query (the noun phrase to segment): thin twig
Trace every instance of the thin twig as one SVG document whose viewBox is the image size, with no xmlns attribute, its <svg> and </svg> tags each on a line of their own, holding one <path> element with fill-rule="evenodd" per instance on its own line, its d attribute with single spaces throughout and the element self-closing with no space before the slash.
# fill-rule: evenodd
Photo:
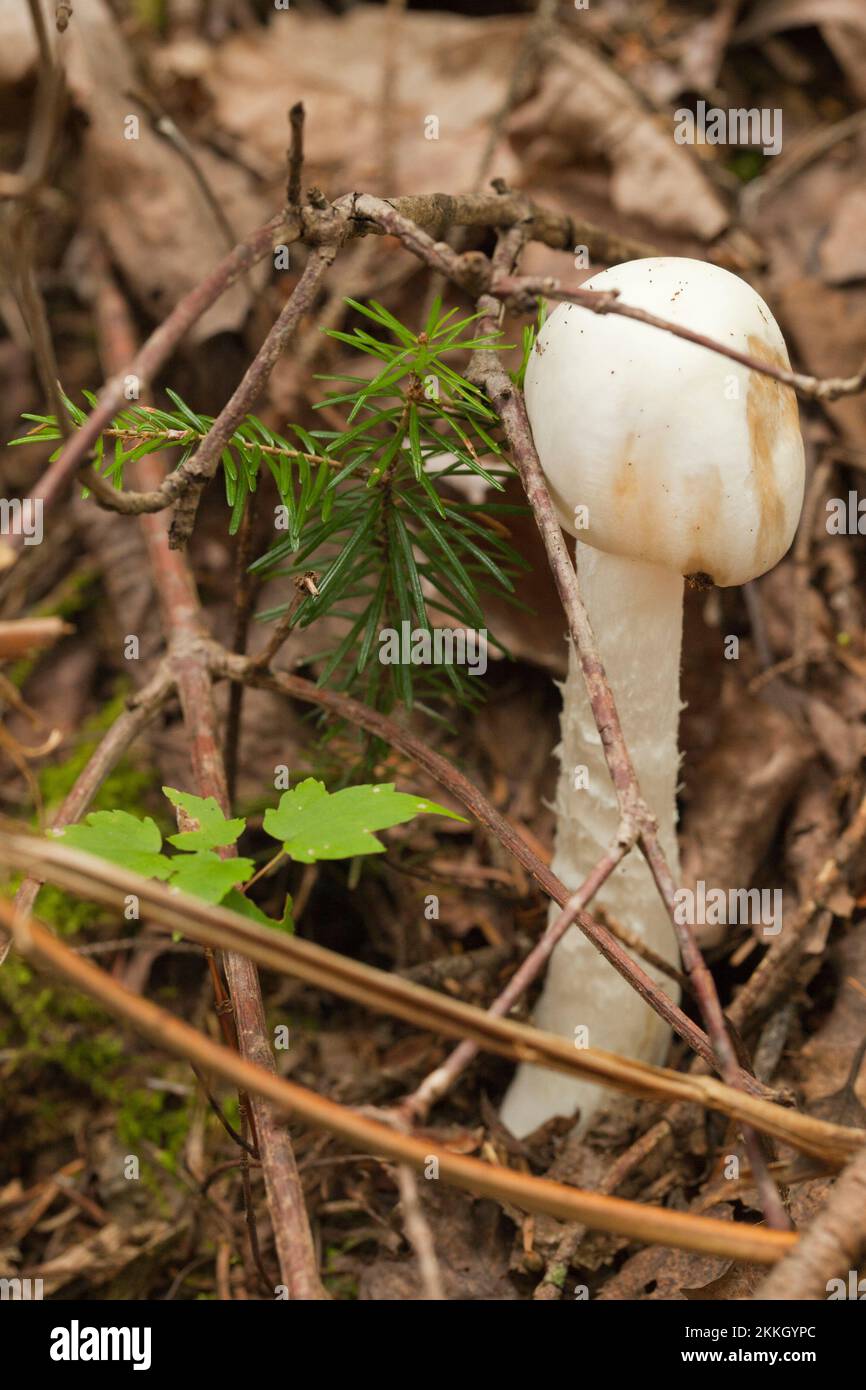
<svg viewBox="0 0 866 1390">
<path fill-rule="evenodd" d="M 299 207 L 301 199 L 301 187 L 304 153 L 304 129 L 305 111 L 303 101 L 298 101 L 289 110 L 289 121 L 291 134 L 288 155 L 287 201 L 289 207 Z"/>
<path fill-rule="evenodd" d="M 851 820 L 833 850 L 817 872 L 805 901 L 801 904 L 794 919 L 766 953 L 757 968 L 738 992 L 728 1012 L 732 1023 L 741 1031 L 768 1013 L 789 987 L 801 959 L 809 931 L 818 912 L 822 911 L 843 879 L 847 869 L 856 862 L 866 840 L 866 796 L 864 796 Z"/>
<path fill-rule="evenodd" d="M 739 363 L 754 371 L 789 386 L 806 399 L 831 402 L 844 396 L 859 394 L 866 390 L 866 363 L 854 376 L 823 379 L 790 370 L 782 365 L 766 361 L 647 311 L 619 300 L 617 291 L 565 290 L 554 277 L 530 277 L 500 276 L 491 283 L 490 292 L 500 299 L 504 298 L 517 307 L 533 308 L 538 297 L 545 296 L 580 306 L 600 315 L 611 314 L 628 318 L 674 335 Z"/>
<path fill-rule="evenodd" d="M 180 700 L 195 783 L 200 796 L 214 797 L 226 815 L 231 813 L 218 737 L 211 677 L 204 652 L 204 630 L 196 586 L 185 555 L 171 548 L 166 514 L 144 515 L 141 522 L 168 645 L 168 657 Z M 262 1167 L 281 1276 L 292 1300 L 324 1298 L 305 1202 L 288 1131 L 277 1120 L 271 1108 L 259 1098 L 249 1103 L 249 1122 Z M 208 963 L 226 1044 L 236 1045 L 244 1058 L 275 1071 L 273 1054 L 269 1045 L 261 989 L 255 965 L 247 958 L 229 950 L 223 958 L 231 1003 L 232 1020 L 223 1008 L 223 986 L 213 955 Z M 148 487 L 157 485 L 163 468 L 156 455 L 150 453 L 136 462 L 136 473 Z M 121 299 L 117 304 L 113 322 L 118 339 L 132 336 L 132 329 Z M 248 1101 L 243 1090 L 240 1097 L 242 1120 L 246 1117 Z M 223 856 L 237 853 L 233 845 L 222 850 Z M 112 283 L 105 274 L 106 293 L 111 293 Z"/>
<path fill-rule="evenodd" d="M 773 1264 L 794 1247 L 798 1238 L 791 1233 L 683 1213 L 585 1191 L 457 1154 L 433 1138 L 418 1139 L 313 1093 L 223 1047 L 148 1000 L 124 988 L 96 966 L 76 955 L 38 921 L 16 911 L 13 905 L 0 899 L 0 920 L 15 934 L 17 948 L 37 965 L 45 967 L 102 1004 L 113 1015 L 123 1019 L 159 1047 L 194 1062 L 268 1102 L 367 1151 L 406 1163 L 422 1173 L 434 1157 L 441 1178 L 474 1193 L 510 1203 L 526 1211 L 544 1212 L 565 1221 L 582 1221 L 593 1229 L 612 1231 L 641 1241 Z"/>
<path fill-rule="evenodd" d="M 302 318 L 311 308 L 321 279 L 333 261 L 337 248 L 326 246 L 312 252 L 302 275 L 240 383 L 216 419 L 194 455 L 167 478 L 164 486 L 170 482 L 177 498 L 170 536 L 171 548 L 182 548 L 191 535 L 201 493 L 205 484 L 215 473 L 224 450 L 267 382 L 279 358 Z"/>
<path fill-rule="evenodd" d="M 446 1297 L 433 1237 L 419 1198 L 418 1183 L 415 1172 L 407 1164 L 399 1164 L 396 1169 L 405 1231 L 417 1258 L 425 1299 L 429 1301 L 443 1301 Z"/>
<path fill-rule="evenodd" d="M 87 464 L 88 455 L 117 412 L 127 403 L 126 389 L 129 378 L 134 378 L 142 391 L 153 381 L 159 369 L 190 329 L 215 301 L 250 268 L 270 252 L 276 241 L 296 239 L 298 228 L 297 216 L 281 211 L 242 242 L 181 300 L 124 368 L 108 380 L 99 395 L 97 405 L 82 426 L 77 430 L 29 494 L 30 500 L 41 500 L 45 514 L 60 501 L 73 478 L 82 470 L 82 480 L 102 504 L 133 514 L 162 508 L 164 502 L 161 489 L 154 494 L 122 494 L 101 478 Z M 4 538 L 3 545 L 15 554 L 20 552 L 24 539 L 15 535 Z"/>
<path fill-rule="evenodd" d="M 163 516 L 144 518 L 153 567 L 170 638 L 170 654 L 190 743 L 190 754 L 199 795 L 214 797 L 227 815 L 230 809 L 218 741 L 210 675 L 202 657 L 197 594 L 183 555 L 170 549 Z M 323 1297 L 306 1209 L 288 1132 L 264 1100 L 253 1098 L 250 1117 L 257 1137 L 282 1278 L 292 1298 L 309 1300 Z M 273 1071 L 275 1066 L 267 1035 L 263 1001 L 256 967 L 248 958 L 228 951 L 223 959 L 232 1002 L 238 1046 L 243 1057 Z"/>
<path fill-rule="evenodd" d="M 131 375 L 146 385 L 196 320 L 276 244 L 302 240 L 330 259 L 351 238 L 370 234 L 397 235 L 415 255 L 471 293 L 489 292 L 499 303 L 507 300 L 525 308 L 543 293 L 579 304 L 592 312 L 621 314 L 686 339 L 790 386 L 807 399 L 829 400 L 866 391 L 866 367 L 852 377 L 816 378 L 753 357 L 619 301 L 612 292 L 562 290 L 554 278 L 499 275 L 494 281 L 491 260 L 477 250 L 460 255 L 434 237 L 450 226 L 507 228 L 522 224 L 527 238 L 564 250 L 583 243 L 601 259 L 616 260 L 648 254 L 644 245 L 619 239 L 597 227 L 540 208 L 529 199 L 507 192 L 490 194 L 416 195 L 385 200 L 366 194 L 348 194 L 330 205 L 320 196 L 302 209 L 287 208 L 241 243 L 178 304 L 125 369 L 104 386 L 97 405 L 29 495 L 31 500 L 40 499 L 46 511 L 55 505 L 77 472 L 101 506 L 126 514 L 140 514 L 178 504 L 180 511 L 174 543 L 184 544 L 196 511 L 199 490 L 215 471 L 231 430 L 223 437 L 228 417 L 224 411 L 197 455 L 167 477 L 155 492 L 137 493 L 116 489 L 88 465 L 88 455 L 125 401 L 125 380 Z M 2 542 L 8 564 L 21 553 L 23 539 L 13 535 Z M 251 384 L 246 378 L 226 408 L 230 415 Z M 259 353 L 257 371 L 265 366 Z"/>
<path fill-rule="evenodd" d="M 318 706 L 380 738 L 407 755 L 449 789 L 531 874 L 546 894 L 563 907 L 572 895 L 509 821 L 498 812 L 485 795 L 443 756 L 397 722 L 356 700 L 286 672 L 263 672 L 251 660 L 234 657 L 215 645 L 210 649 L 214 672 L 232 680 L 242 680 Z M 585 913 L 578 914 L 576 924 L 617 971 L 630 982 L 643 1000 L 658 1013 L 681 1038 L 710 1065 L 715 1065 L 714 1052 L 707 1035 L 673 1003 L 671 999 L 629 955 L 609 931 Z M 741 1083 L 754 1091 L 756 1083 L 740 1070 Z"/>
<path fill-rule="evenodd" d="M 257 1156 L 256 1151 L 253 1147 L 234 1127 L 224 1113 L 222 1108 L 210 1089 L 200 1068 L 191 1063 L 194 1073 L 209 1104 L 211 1109 L 230 1138 L 248 1155 Z"/>
<path fill-rule="evenodd" d="M 296 576 L 294 580 L 295 592 L 286 610 L 275 625 L 265 646 L 252 659 L 252 669 L 268 670 L 291 632 L 298 609 L 307 596 L 318 596 L 318 577 L 314 571 L 308 571 L 302 575 Z"/>
<path fill-rule="evenodd" d="M 573 924 L 621 861 L 626 851 L 625 845 L 618 841 L 599 861 L 579 889 L 571 896 L 561 912 L 526 958 L 488 1009 L 493 1016 L 504 1017 L 537 977 L 549 959 L 556 944 Z M 429 1074 L 401 1104 L 401 1109 L 416 1122 L 423 1120 L 432 1105 L 449 1089 L 477 1053 L 477 1045 L 464 1040 L 450 1055 L 444 1063 Z"/>
<path fill-rule="evenodd" d="M 860 1261 L 866 1248 L 866 1146 L 839 1177 L 824 1207 L 816 1217 L 793 1251 L 763 1283 L 754 1295 L 755 1300 L 783 1301 L 824 1300 L 828 1296 L 830 1279 L 842 1279 L 845 1297 L 850 1297 L 849 1282 L 852 1270 L 857 1283 Z M 852 1297 L 859 1297 L 859 1287 Z"/>
<path fill-rule="evenodd" d="M 0 830 L 0 864 L 22 867 L 91 902 L 116 908 L 132 890 L 149 918 L 166 929 L 232 955 L 242 955 L 262 967 L 337 994 L 370 1009 L 394 1015 L 420 1029 L 455 1038 L 468 1038 L 484 1049 L 514 1062 L 530 1062 L 631 1095 L 662 1101 L 691 1101 L 716 1109 L 834 1167 L 839 1167 L 866 1141 L 866 1131 L 804 1116 L 763 1098 L 763 1092 L 734 1088 L 695 1069 L 682 1073 L 589 1047 L 577 1049 L 564 1039 L 529 1025 L 492 1015 L 465 1002 L 356 961 L 295 936 L 280 933 L 225 908 L 212 905 L 55 841 L 32 835 L 12 835 Z"/>
<path fill-rule="evenodd" d="M 226 247 L 230 250 L 236 245 L 237 237 L 227 216 L 222 202 L 214 190 L 202 166 L 198 156 L 189 141 L 171 116 L 166 112 L 143 90 L 125 92 L 124 96 L 142 106 L 150 121 L 154 133 L 172 148 L 188 169 L 221 234 Z"/>
<path fill-rule="evenodd" d="M 234 567 L 234 629 L 232 639 L 232 651 L 242 654 L 246 651 L 250 621 L 260 580 L 248 571 L 253 558 L 256 506 L 260 494 L 258 490 L 249 495 L 239 530 Z M 230 689 L 224 741 L 224 755 L 227 790 L 230 803 L 235 800 L 243 697 L 243 688 L 237 684 Z"/>
<path fill-rule="evenodd" d="M 30 617 L 8 621 L 0 621 L 0 660 L 16 659 L 35 650 L 45 648 L 52 645 L 61 637 L 74 631 L 74 627 L 55 615 L 47 617 Z"/>
</svg>

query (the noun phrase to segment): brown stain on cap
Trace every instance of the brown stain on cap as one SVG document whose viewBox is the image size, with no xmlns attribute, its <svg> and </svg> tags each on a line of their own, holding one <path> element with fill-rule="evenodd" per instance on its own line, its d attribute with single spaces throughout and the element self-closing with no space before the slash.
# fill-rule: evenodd
<svg viewBox="0 0 866 1390">
<path fill-rule="evenodd" d="M 760 527 L 755 547 L 756 559 L 768 568 L 774 564 L 785 548 L 787 538 L 786 515 L 774 468 L 774 453 L 781 439 L 790 432 L 799 432 L 799 420 L 796 394 L 792 388 L 762 373 L 752 370 L 749 374 L 748 396 L 746 406 L 752 461 L 751 471 L 759 505 Z M 789 370 L 788 359 L 755 334 L 747 339 L 749 353 L 760 361 Z"/>
<path fill-rule="evenodd" d="M 628 528 L 629 545 L 623 544 L 621 531 L 615 542 L 601 547 L 613 553 L 656 565 L 691 579 L 704 588 L 714 583 L 707 566 L 712 567 L 714 554 L 712 518 L 718 515 L 722 506 L 722 478 L 709 471 L 699 481 L 704 505 L 697 520 L 690 524 L 688 534 L 684 534 L 687 523 L 681 511 L 678 515 L 677 489 L 663 452 L 642 455 L 637 443 L 640 436 L 630 430 L 610 476 L 610 490 L 616 514 Z"/>
<path fill-rule="evenodd" d="M 638 472 L 635 467 L 633 458 L 635 439 L 634 431 L 630 431 L 626 438 L 621 458 L 614 469 L 612 481 L 612 492 L 617 501 L 621 503 L 637 501 L 639 488 Z"/>
<path fill-rule="evenodd" d="M 627 433 L 619 458 L 613 465 L 609 485 L 616 516 L 621 522 L 615 542 L 603 547 L 624 557 L 671 568 L 660 553 L 657 538 L 659 530 L 659 511 L 667 504 L 668 496 L 663 480 L 663 459 L 649 457 L 641 452 L 639 435 L 633 430 Z M 624 545 L 622 531 L 627 528 L 629 543 Z"/>
</svg>

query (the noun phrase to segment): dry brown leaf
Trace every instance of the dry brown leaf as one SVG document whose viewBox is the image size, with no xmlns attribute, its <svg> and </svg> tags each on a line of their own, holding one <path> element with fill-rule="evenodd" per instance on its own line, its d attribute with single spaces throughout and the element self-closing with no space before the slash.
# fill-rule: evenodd
<svg viewBox="0 0 866 1390">
<path fill-rule="evenodd" d="M 825 1101 L 838 1096 L 834 1123 L 857 1123 L 856 1115 L 843 1115 L 844 1099 L 838 1095 L 844 1087 L 858 1048 L 866 1036 L 866 1002 L 860 992 L 848 982 L 848 976 L 861 983 L 866 983 L 866 923 L 861 920 L 833 950 L 832 957 L 839 974 L 839 985 L 836 1000 L 829 1017 L 803 1048 L 798 1059 L 799 1078 L 810 1109 L 823 1118 L 829 1118 Z M 866 1103 L 866 1065 L 862 1065 L 854 1087 L 854 1094 L 861 1103 Z"/>
<path fill-rule="evenodd" d="M 493 1300 L 514 1301 L 519 1296 L 508 1274 L 510 1226 L 496 1205 L 486 1200 L 479 1201 L 444 1188 L 438 1183 L 419 1180 L 418 1187 L 423 1211 L 434 1233 L 435 1251 L 447 1299 L 465 1301 Z M 381 1259 L 366 1268 L 361 1275 L 359 1296 L 361 1300 L 405 1301 L 422 1298 L 415 1257 L 408 1257 L 402 1260 Z"/>
<path fill-rule="evenodd" d="M 91 1286 L 99 1286 L 118 1277 L 126 1267 L 160 1247 L 168 1239 L 179 1239 L 183 1232 L 183 1226 L 160 1220 L 144 1220 L 128 1227 L 112 1222 L 66 1249 L 59 1255 L 26 1272 L 29 1277 L 43 1279 L 46 1295 L 52 1295 L 75 1281 L 86 1279 Z"/>
<path fill-rule="evenodd" d="M 726 1262 L 720 1258 L 650 1247 L 629 1258 L 619 1271 L 606 1281 L 598 1297 L 600 1301 L 636 1300 L 667 1301 L 679 1301 L 687 1299 L 686 1288 L 692 1289 L 719 1279 L 725 1271 Z M 720 1205 L 710 1213 L 721 1219 L 730 1219 L 730 1209 Z"/>
<path fill-rule="evenodd" d="M 737 27 L 734 37 L 740 43 L 760 41 L 770 35 L 790 29 L 813 25 L 820 26 L 837 23 L 866 28 L 866 15 L 861 0 L 764 0 L 763 4 L 753 7 L 753 11 Z"/>
<path fill-rule="evenodd" d="M 827 760 L 838 776 L 852 773 L 862 757 L 864 749 L 864 732 L 862 726 L 851 724 L 828 703 L 813 696 L 805 704 L 810 727 Z"/>
<path fill-rule="evenodd" d="M 827 288 L 816 278 L 804 276 L 780 285 L 777 302 L 783 321 L 788 325 L 796 347 L 792 355 L 805 371 L 823 376 L 851 374 L 858 371 L 864 355 L 863 345 L 866 340 L 866 291 L 861 287 L 844 290 Z M 849 444 L 862 446 L 866 439 L 866 399 L 860 395 L 826 404 L 825 408 Z"/>
<path fill-rule="evenodd" d="M 866 11 L 861 0 L 768 0 L 756 8 L 738 27 L 735 37 L 741 42 L 760 42 L 784 31 L 814 25 L 819 28 L 824 39 L 845 74 L 853 95 L 862 100 L 866 95 Z"/>
<path fill-rule="evenodd" d="M 32 74 L 37 56 L 36 40 L 32 21 L 27 4 L 0 4 L 0 84 L 18 84 Z M 41 0 L 43 8 L 47 15 L 47 0 Z"/>
<path fill-rule="evenodd" d="M 724 890 L 749 887 L 773 839 L 782 816 L 802 778 L 811 754 L 810 745 L 787 714 L 759 699 L 752 699 L 729 682 L 725 687 L 716 743 L 699 765 L 688 769 L 689 798 L 682 828 L 682 885 L 693 890 L 698 880 Z M 707 924 L 696 929 L 702 944 L 714 944 L 723 939 L 728 928 Z"/>
<path fill-rule="evenodd" d="M 684 1288 L 680 1290 L 686 1299 L 701 1301 L 734 1301 L 750 1299 L 765 1275 L 765 1271 L 757 1266 L 733 1261 L 722 1275 L 709 1283 L 697 1288 Z"/>
<path fill-rule="evenodd" d="M 141 85 L 129 50 L 105 0 L 75 0 L 75 23 L 70 25 L 63 42 L 64 66 L 72 104 L 86 116 L 83 140 L 82 199 L 94 224 L 102 231 L 126 281 L 151 317 L 160 318 L 228 252 L 227 239 L 188 167 L 172 145 L 154 132 L 143 108 L 132 95 Z M 253 187 L 250 175 L 191 140 L 197 161 L 238 238 L 260 224 L 273 209 Z M 21 12 L 27 28 L 16 24 L 14 40 L 9 31 L 8 5 L 0 16 L 0 80 L 12 80 L 32 69 L 37 54 L 26 5 L 10 7 Z M 246 314 L 250 295 L 241 282 L 220 298 L 192 329 L 191 340 L 199 343 L 219 332 L 238 329 Z M 129 116 L 139 117 L 138 138 L 127 138 Z M 9 50 L 15 42 L 23 54 L 10 66 Z M 53 28 L 53 7 L 43 1 L 43 8 Z"/>
<path fill-rule="evenodd" d="M 820 248 L 820 261 L 824 278 L 829 284 L 838 285 L 866 278 L 866 189 L 855 187 L 844 192 L 835 208 L 829 231 Z"/>
<path fill-rule="evenodd" d="M 507 127 L 511 137 L 522 152 L 532 177 L 535 167 L 589 162 L 603 157 L 612 167 L 610 194 L 614 206 L 623 213 L 641 217 L 660 228 L 693 234 L 705 242 L 714 239 L 730 221 L 726 209 L 689 151 L 673 141 L 673 115 L 657 118 L 647 109 L 624 80 L 588 49 L 558 40 L 549 52 L 537 94 L 511 116 Z"/>
<path fill-rule="evenodd" d="M 307 113 L 305 180 L 321 184 L 331 197 L 376 183 L 381 168 L 383 132 L 381 109 L 383 44 L 391 16 L 374 7 L 360 6 L 339 17 L 285 12 L 273 16 L 268 26 L 233 35 L 215 48 L 202 78 L 214 104 L 214 119 L 282 179 L 287 139 L 286 110 L 293 101 L 303 97 Z M 504 100 L 509 73 L 527 22 L 523 19 L 475 19 L 451 15 L 412 13 L 403 16 L 397 52 L 399 78 L 391 100 L 392 114 L 389 126 L 397 143 L 392 161 L 398 184 L 381 192 L 465 191 L 475 186 L 479 164 L 488 139 L 489 123 Z M 502 147 L 496 158 L 496 173 L 512 181 L 518 172 L 516 160 Z M 173 48 L 169 46 L 164 60 L 171 65 Z"/>
</svg>

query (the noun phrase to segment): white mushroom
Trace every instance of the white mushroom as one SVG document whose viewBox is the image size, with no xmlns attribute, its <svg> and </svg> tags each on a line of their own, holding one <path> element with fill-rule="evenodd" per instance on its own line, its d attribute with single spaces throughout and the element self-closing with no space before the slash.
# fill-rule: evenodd
<svg viewBox="0 0 866 1390">
<path fill-rule="evenodd" d="M 540 333 L 526 372 L 526 405 L 539 457 L 564 528 L 577 537 L 576 564 L 581 589 L 644 798 L 659 822 L 660 842 L 676 878 L 678 874 L 675 797 L 678 775 L 679 681 L 684 575 L 700 583 L 742 584 L 776 565 L 792 541 L 802 505 L 804 460 L 795 393 L 789 387 L 699 345 L 623 316 L 593 314 L 565 303 L 552 313 Z M 766 304 L 746 282 L 720 268 L 691 259 L 657 258 L 620 264 L 590 279 L 585 288 L 620 291 L 620 299 L 759 359 L 786 367 L 790 364 L 782 335 Z M 535 1019 L 537 1026 L 588 1045 L 652 1062 L 664 1060 L 670 1030 L 575 927 L 571 927 L 552 955 Z M 570 650 L 562 716 L 554 869 L 569 889 L 576 889 L 616 835 L 619 810 L 575 653 Z M 529 1065 L 520 1066 L 503 1103 L 502 1118 L 512 1132 L 522 1137 L 555 1115 L 579 1114 L 582 1131 L 605 1096 L 598 1087 Z M 596 901 L 671 964 L 678 960 L 673 928 L 641 854 L 635 849 L 614 872 Z M 676 991 L 670 979 L 646 967 L 670 995 Z"/>
</svg>

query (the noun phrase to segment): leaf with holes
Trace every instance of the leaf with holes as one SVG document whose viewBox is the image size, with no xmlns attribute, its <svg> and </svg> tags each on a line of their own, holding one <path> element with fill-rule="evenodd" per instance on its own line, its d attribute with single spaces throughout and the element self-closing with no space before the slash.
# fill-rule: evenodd
<svg viewBox="0 0 866 1390">
<path fill-rule="evenodd" d="M 183 793 L 171 787 L 162 787 L 163 792 L 175 807 L 179 808 L 192 820 L 198 823 L 198 829 L 180 832 L 168 837 L 169 843 L 184 851 L 209 850 L 234 844 L 245 828 L 245 821 L 241 818 L 230 820 L 226 818 L 214 797 L 203 798 L 190 793 Z"/>
</svg>

